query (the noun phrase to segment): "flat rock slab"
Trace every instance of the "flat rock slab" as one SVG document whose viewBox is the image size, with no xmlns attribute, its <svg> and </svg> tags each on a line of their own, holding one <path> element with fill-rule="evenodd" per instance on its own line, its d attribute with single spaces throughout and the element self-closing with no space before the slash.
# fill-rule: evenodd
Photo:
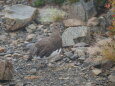
<svg viewBox="0 0 115 86">
<path fill-rule="evenodd" d="M 81 26 L 77 27 L 70 27 L 66 29 L 62 35 L 62 38 L 63 46 L 72 46 L 76 44 L 77 43 L 82 42 L 89 43 L 91 37 L 90 36 L 90 31 L 88 27 L 84 26 Z"/>
<path fill-rule="evenodd" d="M 5 10 L 6 13 L 5 14 L 6 23 L 5 21 L 6 26 L 6 29 L 11 31 L 16 30 L 23 27 L 35 18 L 37 11 L 37 9 L 32 7 L 20 4 L 16 4 L 18 5 L 14 5 L 10 7 L 6 7 Z"/>
<path fill-rule="evenodd" d="M 12 63 L 8 61 L 4 60 L 0 60 L 0 80 L 11 80 L 13 77 L 13 73 L 14 71 Z"/>
</svg>

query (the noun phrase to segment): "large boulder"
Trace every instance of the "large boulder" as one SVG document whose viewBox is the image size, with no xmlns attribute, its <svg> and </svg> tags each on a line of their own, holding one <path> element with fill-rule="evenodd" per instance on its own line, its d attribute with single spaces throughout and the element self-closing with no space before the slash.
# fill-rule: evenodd
<svg viewBox="0 0 115 86">
<path fill-rule="evenodd" d="M 14 71 L 12 63 L 8 61 L 4 60 L 0 60 L 0 80 L 10 80 L 14 77 L 13 76 Z"/>
<path fill-rule="evenodd" d="M 16 4 L 18 5 L 14 5 L 10 7 L 6 7 L 5 10 L 6 14 L 5 12 L 5 18 L 6 22 L 5 20 L 6 29 L 12 31 L 16 30 L 23 27 L 27 24 L 34 19 L 35 19 L 36 13 L 37 13 L 37 9 L 32 7 L 20 4 Z"/>
<path fill-rule="evenodd" d="M 69 12 L 69 16 L 67 17 L 71 18 L 75 18 L 79 19 L 83 21 L 86 21 L 90 18 L 96 15 L 97 14 L 96 9 L 93 3 L 93 0 L 88 0 L 86 3 L 85 0 L 79 0 L 81 1 L 73 4 L 68 8 L 67 9 Z"/>
<path fill-rule="evenodd" d="M 91 37 L 90 36 L 90 28 L 89 28 L 85 26 L 80 26 L 78 27 L 70 27 L 66 29 L 62 35 L 63 46 L 72 46 L 76 44 L 77 43 L 82 42 L 89 43 Z"/>
</svg>

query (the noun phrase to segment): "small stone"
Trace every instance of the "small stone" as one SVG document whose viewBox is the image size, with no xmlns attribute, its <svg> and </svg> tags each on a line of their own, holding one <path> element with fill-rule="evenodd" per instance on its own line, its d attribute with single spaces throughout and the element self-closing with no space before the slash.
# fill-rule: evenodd
<svg viewBox="0 0 115 86">
<path fill-rule="evenodd" d="M 95 69 L 92 70 L 92 72 L 96 75 L 98 75 L 103 72 L 101 71 L 103 70 L 99 69 L 95 68 Z"/>
<path fill-rule="evenodd" d="M 13 67 L 12 62 L 11 62 L 7 60 L 0 60 L 0 80 L 11 80 L 13 77 L 14 70 Z"/>
<path fill-rule="evenodd" d="M 23 86 L 23 83 L 22 82 L 18 82 L 15 86 Z"/>
<path fill-rule="evenodd" d="M 11 32 L 10 34 L 11 38 L 15 38 L 17 34 L 16 32 Z"/>
<path fill-rule="evenodd" d="M 86 53 L 87 49 L 86 47 L 79 47 L 75 49 L 77 50 L 73 53 L 76 54 L 77 54 L 79 58 L 80 57 L 86 57 Z"/>
<path fill-rule="evenodd" d="M 31 74 L 34 74 L 38 71 L 35 69 L 36 68 L 32 69 L 28 72 Z"/>
<path fill-rule="evenodd" d="M 69 58 L 72 60 L 76 60 L 78 57 L 79 56 L 75 54 Z"/>
<path fill-rule="evenodd" d="M 28 55 L 24 55 L 23 57 L 24 59 L 28 59 L 29 56 Z"/>
<path fill-rule="evenodd" d="M 35 39 L 35 34 L 29 34 L 26 39 L 27 41 L 31 41 L 34 37 Z"/>
<path fill-rule="evenodd" d="M 115 82 L 115 75 L 109 75 L 108 79 L 109 77 L 109 81 L 114 82 Z"/>
<path fill-rule="evenodd" d="M 26 49 L 30 49 L 34 43 L 29 43 L 26 45 Z"/>
<path fill-rule="evenodd" d="M 1 53 L 5 52 L 5 48 L 1 47 L 0 48 L 0 53 Z"/>
<path fill-rule="evenodd" d="M 34 32 L 35 31 L 37 27 L 33 24 L 32 24 L 27 27 L 26 28 L 27 32 L 30 33 Z"/>
<path fill-rule="evenodd" d="M 7 39 L 6 35 L 0 35 L 0 41 L 5 41 Z"/>
<path fill-rule="evenodd" d="M 12 54 L 8 54 L 6 55 L 4 56 L 6 57 L 12 57 Z"/>
<path fill-rule="evenodd" d="M 99 24 L 99 19 L 97 17 L 93 17 L 89 19 L 87 23 L 87 26 L 95 26 Z"/>
<path fill-rule="evenodd" d="M 71 52 L 65 52 L 64 54 L 68 57 L 72 57 L 73 55 L 73 53 Z"/>
<path fill-rule="evenodd" d="M 16 57 L 21 57 L 22 55 L 18 53 L 15 53 L 11 56 Z"/>
</svg>

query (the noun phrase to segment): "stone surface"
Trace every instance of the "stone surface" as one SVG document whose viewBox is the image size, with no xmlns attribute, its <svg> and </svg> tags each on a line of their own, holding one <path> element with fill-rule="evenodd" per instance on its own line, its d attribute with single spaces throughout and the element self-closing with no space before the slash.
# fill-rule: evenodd
<svg viewBox="0 0 115 86">
<path fill-rule="evenodd" d="M 82 20 L 72 19 L 66 19 L 68 20 L 64 20 L 63 22 L 66 27 L 79 26 L 85 25 L 85 22 L 81 21 Z"/>
<path fill-rule="evenodd" d="M 115 82 L 115 75 L 109 75 L 109 77 L 108 77 L 111 82 Z"/>
<path fill-rule="evenodd" d="M 103 70 L 99 69 L 95 68 L 95 69 L 92 70 L 92 72 L 96 75 L 98 75 L 103 72 L 101 71 Z"/>
<path fill-rule="evenodd" d="M 28 41 L 29 41 L 36 37 L 35 34 L 29 34 L 26 39 Z"/>
<path fill-rule="evenodd" d="M 8 61 L 2 60 L 0 60 L 0 80 L 10 80 L 14 77 L 13 76 L 14 71 L 12 63 Z"/>
<path fill-rule="evenodd" d="M 32 24 L 27 27 L 26 28 L 27 32 L 31 33 L 35 31 L 37 27 L 33 24 Z"/>
<path fill-rule="evenodd" d="M 90 18 L 96 15 L 97 12 L 96 11 L 95 7 L 93 3 L 93 0 L 91 0 L 87 2 L 84 1 L 86 0 L 80 0 L 80 2 L 75 3 L 70 6 L 69 9 L 69 14 L 70 12 L 69 17 L 70 18 L 76 18 L 82 20 L 82 21 L 86 21 Z"/>
<path fill-rule="evenodd" d="M 70 27 L 66 29 L 62 35 L 62 38 L 63 46 L 72 46 L 76 44 L 77 43 L 82 42 L 89 43 L 90 39 L 90 31 L 88 27 L 84 26 L 80 26 L 78 27 Z"/>
<path fill-rule="evenodd" d="M 93 17 L 89 19 L 87 23 L 87 26 L 95 26 L 99 24 L 99 19 L 97 17 Z"/>
<path fill-rule="evenodd" d="M 6 7 L 5 10 L 6 14 L 5 12 L 5 16 L 6 22 L 5 22 L 7 30 L 13 31 L 23 27 L 27 24 L 34 19 L 35 19 L 36 14 L 37 12 L 36 8 L 31 7 L 29 6 L 18 4 L 16 5 L 14 5 L 10 7 Z"/>
</svg>

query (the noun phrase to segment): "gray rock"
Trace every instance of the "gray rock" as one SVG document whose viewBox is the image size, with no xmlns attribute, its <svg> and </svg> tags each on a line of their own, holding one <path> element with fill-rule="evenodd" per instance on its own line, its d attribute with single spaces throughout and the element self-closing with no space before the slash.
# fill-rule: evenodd
<svg viewBox="0 0 115 86">
<path fill-rule="evenodd" d="M 23 86 L 24 84 L 22 82 L 18 82 L 15 86 Z"/>
<path fill-rule="evenodd" d="M 73 47 L 84 47 L 89 45 L 83 42 L 81 42 L 74 45 L 76 46 Z"/>
<path fill-rule="evenodd" d="M 68 57 L 72 57 L 73 55 L 73 53 L 71 52 L 65 52 L 64 54 Z"/>
<path fill-rule="evenodd" d="M 88 57 L 86 52 L 87 50 L 87 48 L 85 47 L 77 47 L 75 51 L 74 50 L 74 54 L 76 54 L 79 60 L 84 60 Z"/>
<path fill-rule="evenodd" d="M 32 24 L 27 27 L 26 28 L 27 32 L 31 33 L 35 31 L 37 27 L 33 24 Z"/>
<path fill-rule="evenodd" d="M 6 60 L 0 60 L 0 80 L 11 80 L 13 77 L 13 73 L 14 71 L 12 63 Z"/>
<path fill-rule="evenodd" d="M 88 27 L 84 26 L 81 26 L 77 27 L 70 27 L 66 29 L 62 35 L 62 38 L 63 46 L 72 46 L 76 44 L 77 43 L 82 42 L 89 43 L 91 37 L 90 36 L 90 31 Z"/>
<path fill-rule="evenodd" d="M 36 35 L 34 34 L 29 34 L 26 39 L 28 41 L 30 41 L 36 37 Z"/>
<path fill-rule="evenodd" d="M 111 74 L 113 75 L 109 75 L 108 79 L 110 80 L 108 81 L 115 82 L 115 75 Z"/>
<path fill-rule="evenodd" d="M 5 22 L 7 30 L 13 31 L 23 27 L 27 24 L 34 19 L 35 19 L 35 16 L 37 12 L 36 8 L 34 8 L 29 6 L 18 4 L 16 5 L 14 5 L 10 7 L 6 7 L 5 10 L 6 14 L 5 15 L 6 22 Z"/>
<path fill-rule="evenodd" d="M 73 56 L 69 57 L 71 60 L 76 60 L 78 57 L 78 55 L 74 54 Z"/>
<path fill-rule="evenodd" d="M 97 13 L 95 7 L 93 3 L 93 0 L 89 0 L 88 2 L 85 2 L 85 0 L 80 0 L 80 2 L 75 3 L 70 6 L 69 11 L 70 11 L 69 14 L 70 12 L 69 17 L 72 18 L 76 18 L 81 20 L 86 21 L 90 18 L 96 15 Z"/>
<path fill-rule="evenodd" d="M 30 74 L 34 74 L 38 71 L 34 68 L 30 70 L 29 72 Z"/>
</svg>

